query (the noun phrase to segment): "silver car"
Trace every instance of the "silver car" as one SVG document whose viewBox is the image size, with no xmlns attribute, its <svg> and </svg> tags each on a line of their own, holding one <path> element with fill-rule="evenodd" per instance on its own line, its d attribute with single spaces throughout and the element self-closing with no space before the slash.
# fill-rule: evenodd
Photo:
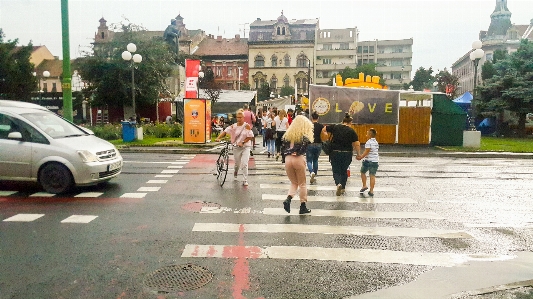
<svg viewBox="0 0 533 299">
<path fill-rule="evenodd" d="M 21 102 L 0 100 L 0 180 L 23 181 L 37 181 L 47 192 L 56 194 L 66 192 L 74 186 L 82 186 L 98 184 L 109 180 L 119 175 L 123 165 L 123 159 L 115 146 L 108 142 L 95 136 L 90 130 L 79 127 L 45 108 L 38 105 Z"/>
</svg>

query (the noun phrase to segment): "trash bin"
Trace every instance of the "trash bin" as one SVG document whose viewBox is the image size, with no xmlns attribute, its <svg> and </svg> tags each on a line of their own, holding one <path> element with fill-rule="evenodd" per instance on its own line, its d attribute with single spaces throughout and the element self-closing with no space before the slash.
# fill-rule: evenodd
<svg viewBox="0 0 533 299">
<path fill-rule="evenodd" d="M 132 123 L 127 121 L 123 121 L 121 122 L 122 126 L 122 132 L 123 142 L 130 142 L 134 140 L 135 138 L 135 125 Z"/>
</svg>

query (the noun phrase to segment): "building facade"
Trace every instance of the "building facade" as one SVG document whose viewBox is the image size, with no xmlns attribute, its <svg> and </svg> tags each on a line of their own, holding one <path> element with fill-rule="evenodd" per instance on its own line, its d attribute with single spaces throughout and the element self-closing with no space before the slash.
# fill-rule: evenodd
<svg viewBox="0 0 533 299">
<path fill-rule="evenodd" d="M 328 29 L 318 30 L 315 55 L 314 73 L 312 77 L 315 78 L 313 82 L 316 84 L 324 85 L 329 83 L 338 73 L 347 67 L 353 68 L 357 67 L 357 46 L 358 32 L 356 27 L 352 28 L 342 29 Z"/>
<path fill-rule="evenodd" d="M 493 57 L 494 51 L 499 50 L 503 50 L 509 53 L 513 53 L 518 49 L 521 39 L 533 40 L 533 18 L 529 25 L 513 25 L 511 22 L 511 13 L 507 7 L 507 0 L 496 0 L 496 4 L 495 9 L 490 16 L 491 20 L 488 30 L 479 32 L 479 39 L 482 43 L 482 48 L 484 51 L 484 57 L 481 58 L 478 64 L 477 75 L 477 82 L 481 84 L 481 73 L 482 65 L 487 61 L 492 61 Z M 474 78 L 476 71 L 473 63 L 470 59 L 470 54 L 473 50 L 472 49 L 452 64 L 452 74 L 458 77 L 459 81 L 458 93 L 461 94 L 467 91 L 473 93 L 474 85 Z"/>
<path fill-rule="evenodd" d="M 227 39 L 219 36 L 215 39 L 213 35 L 208 35 L 199 45 L 197 49 L 193 54 L 199 57 L 202 61 L 202 69 L 210 69 L 213 71 L 215 82 L 220 83 L 221 89 L 232 90 L 240 90 L 248 80 L 248 39 L 240 38 L 240 35 L 236 35 L 234 39 Z"/>
<path fill-rule="evenodd" d="M 373 63 L 376 64 L 376 71 L 383 73 L 383 79 L 386 80 L 386 85 L 391 89 L 402 89 L 404 83 L 410 83 L 411 79 L 413 50 L 412 52 L 413 39 L 391 40 L 384 40 L 362 41 L 358 42 L 357 53 L 357 64 L 360 65 Z"/>
<path fill-rule="evenodd" d="M 319 24 L 318 19 L 289 20 L 282 14 L 275 20 L 268 20 L 264 21 L 259 18 L 250 24 L 248 44 L 249 49 L 248 56 L 249 60 L 248 64 L 249 72 L 248 79 L 253 90 L 259 89 L 263 83 L 268 83 L 272 93 L 279 94 L 282 86 L 297 88 L 298 94 L 307 94 L 309 80 L 313 71 L 316 36 Z"/>
</svg>

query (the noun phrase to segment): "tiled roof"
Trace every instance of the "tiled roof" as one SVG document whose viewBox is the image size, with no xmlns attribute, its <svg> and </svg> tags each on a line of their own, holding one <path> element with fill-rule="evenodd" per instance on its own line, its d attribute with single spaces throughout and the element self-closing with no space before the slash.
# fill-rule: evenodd
<svg viewBox="0 0 533 299">
<path fill-rule="evenodd" d="M 248 55 L 248 39 L 244 38 L 236 39 L 237 38 L 229 39 L 222 38 L 224 39 L 205 38 L 199 45 L 197 50 L 193 53 L 201 57 L 203 56 L 222 56 L 226 55 L 230 56 L 239 55 Z"/>
<path fill-rule="evenodd" d="M 63 61 L 55 59 L 56 60 L 43 60 L 35 69 L 38 74 L 42 74 L 43 71 L 49 71 L 50 73 L 50 77 L 58 77 L 62 74 L 63 70 L 63 64 L 62 66 Z"/>
</svg>

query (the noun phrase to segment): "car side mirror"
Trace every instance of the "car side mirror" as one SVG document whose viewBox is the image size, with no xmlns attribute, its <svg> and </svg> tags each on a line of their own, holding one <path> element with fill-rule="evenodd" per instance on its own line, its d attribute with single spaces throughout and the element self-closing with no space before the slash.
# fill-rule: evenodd
<svg viewBox="0 0 533 299">
<path fill-rule="evenodd" d="M 19 132 L 12 132 L 8 134 L 8 139 L 22 139 L 22 134 Z"/>
</svg>

